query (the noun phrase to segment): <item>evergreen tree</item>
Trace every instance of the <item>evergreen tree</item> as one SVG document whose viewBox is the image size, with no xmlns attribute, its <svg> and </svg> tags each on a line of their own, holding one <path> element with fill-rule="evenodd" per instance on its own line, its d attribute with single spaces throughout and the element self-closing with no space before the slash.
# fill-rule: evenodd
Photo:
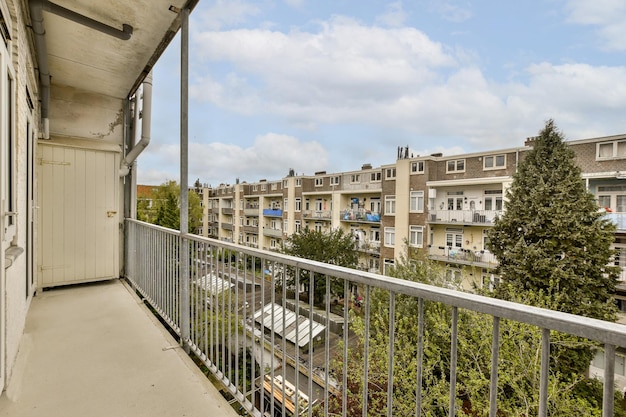
<svg viewBox="0 0 626 417">
<path fill-rule="evenodd" d="M 529 292 L 546 296 L 546 305 L 557 310 L 605 320 L 614 320 L 616 312 L 613 296 L 618 276 L 617 268 L 608 266 L 613 252 L 610 247 L 614 239 L 615 226 L 600 212 L 592 194 L 586 190 L 574 153 L 564 142 L 563 135 L 557 128 L 553 121 L 549 120 L 529 151 L 520 163 L 512 184 L 506 195 L 506 211 L 489 232 L 489 248 L 500 262 L 497 271 L 504 283 L 497 288 L 497 296 L 507 299 L 522 298 Z"/>
</svg>

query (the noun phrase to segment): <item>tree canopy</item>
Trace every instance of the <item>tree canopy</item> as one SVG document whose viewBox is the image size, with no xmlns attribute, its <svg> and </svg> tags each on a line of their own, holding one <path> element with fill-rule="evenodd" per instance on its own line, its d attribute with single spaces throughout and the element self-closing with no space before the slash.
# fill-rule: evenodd
<svg viewBox="0 0 626 417">
<path fill-rule="evenodd" d="M 549 120 L 521 162 L 506 195 L 506 210 L 489 233 L 489 248 L 498 259 L 499 265 L 496 272 L 500 275 L 503 283 L 497 290 L 497 296 L 510 300 L 515 294 L 523 294 L 529 291 L 544 294 L 552 309 L 612 321 L 616 318 L 613 296 L 618 276 L 618 269 L 608 265 L 614 253 L 610 247 L 614 240 L 615 226 L 599 211 L 593 195 L 586 188 L 575 160 L 575 154 L 564 142 L 563 134 L 558 130 L 553 121 Z"/>
<path fill-rule="evenodd" d="M 349 346 L 345 368 L 342 348 L 337 349 L 337 356 L 329 366 L 337 380 L 342 380 L 344 370 L 347 375 L 347 415 L 361 415 L 363 407 L 363 388 L 366 383 L 368 388 L 367 403 L 368 416 L 386 416 L 389 357 L 390 348 L 389 325 L 390 300 L 388 291 L 375 289 L 366 301 L 370 313 L 369 326 L 362 315 L 351 311 L 350 329 L 356 336 Z M 538 414 L 541 358 L 541 328 L 508 320 L 500 320 L 500 340 L 498 392 L 497 398 L 498 416 L 525 417 Z M 489 412 L 489 400 L 493 320 L 491 316 L 461 309 L 458 313 L 458 354 L 455 416 L 486 416 Z M 449 405 L 452 308 L 441 303 L 426 301 L 424 305 L 424 328 L 421 397 L 421 415 L 431 417 L 449 416 Z M 393 375 L 393 415 L 415 415 L 417 371 L 419 299 L 395 294 L 394 362 Z M 562 375 L 556 367 L 551 367 L 548 388 L 549 395 L 548 412 L 549 416 L 601 416 L 602 391 L 600 383 L 581 374 Z M 389 274 L 394 277 L 460 290 L 460 283 L 448 280 L 442 267 L 426 259 L 412 259 L 407 255 L 400 257 Z M 329 407 L 330 414 L 341 415 L 344 405 L 340 396 L 330 400 Z M 544 306 L 542 297 L 527 294 L 527 302 Z M 364 381 L 365 345 L 366 337 L 368 353 L 367 361 L 368 379 Z M 559 335 L 553 334 L 555 344 L 572 342 Z M 624 410 L 618 402 L 615 415 L 624 416 Z"/>
<path fill-rule="evenodd" d="M 180 206 L 179 202 L 180 194 L 180 188 L 176 181 L 169 180 L 155 188 L 151 193 L 150 198 L 138 201 L 137 210 L 137 219 L 177 230 L 178 230 L 180 225 Z M 189 231 L 194 233 L 201 227 L 203 214 L 199 196 L 195 191 L 190 190 L 188 195 L 189 207 Z M 149 199 L 153 206 L 149 206 Z"/>
<path fill-rule="evenodd" d="M 354 268 L 358 265 L 358 252 L 356 248 L 354 236 L 339 228 L 326 232 L 305 228 L 288 237 L 282 246 L 281 252 L 289 255 L 345 267 Z M 326 293 L 326 279 L 318 274 L 314 274 L 314 302 L 319 303 L 323 300 Z M 309 292 L 310 274 L 306 271 L 300 271 L 299 283 L 305 286 Z M 343 295 L 343 285 L 331 279 L 331 294 Z M 295 271 L 291 271 L 288 275 L 287 285 L 295 285 Z"/>
</svg>

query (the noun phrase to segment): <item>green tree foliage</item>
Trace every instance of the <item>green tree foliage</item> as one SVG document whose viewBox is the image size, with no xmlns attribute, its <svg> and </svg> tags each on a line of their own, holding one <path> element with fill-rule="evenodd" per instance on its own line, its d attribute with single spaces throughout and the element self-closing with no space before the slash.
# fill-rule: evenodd
<svg viewBox="0 0 626 417">
<path fill-rule="evenodd" d="M 368 348 L 367 408 L 369 416 L 387 416 L 387 399 L 389 350 L 389 292 L 374 290 L 369 298 L 370 323 L 368 332 L 363 317 L 351 311 L 351 330 L 356 336 L 356 341 L 349 346 L 347 366 L 343 366 L 343 349 L 337 349 L 338 356 L 329 367 L 335 370 L 334 377 L 341 382 L 344 368 L 348 376 L 346 409 L 348 415 L 361 415 L 363 404 L 365 341 L 367 336 Z M 541 343 L 541 330 L 525 324 L 503 320 L 500 324 L 500 344 L 498 398 L 498 415 L 510 417 L 526 417 L 538 414 L 539 398 Z M 489 386 L 491 367 L 491 343 L 494 319 L 490 316 L 460 309 L 458 320 L 458 347 L 456 416 L 487 416 L 489 411 Z M 424 332 L 423 375 L 421 388 L 422 416 L 441 417 L 449 415 L 449 388 L 452 308 L 436 302 L 424 302 Z M 396 295 L 395 300 L 393 415 L 415 415 L 416 399 L 419 301 L 412 297 Z M 552 368 L 549 380 L 549 415 L 566 417 L 574 415 L 601 416 L 601 393 L 580 393 L 581 382 L 590 383 L 581 374 L 565 377 Z M 456 289 L 460 288 L 459 283 L 447 281 L 443 270 L 426 260 L 418 260 L 402 257 L 389 275 L 399 278 Z M 342 415 L 341 397 L 331 399 L 329 406 L 330 414 Z M 542 305 L 541 298 L 530 295 L 533 303 Z"/>
<path fill-rule="evenodd" d="M 180 188 L 176 181 L 167 181 L 154 189 L 150 197 L 153 206 L 149 207 L 148 199 L 139 200 L 137 206 L 137 219 L 177 230 L 178 230 L 180 225 Z M 194 190 L 190 190 L 188 195 L 189 209 L 189 232 L 194 233 L 201 227 L 203 214 L 199 196 Z"/>
<path fill-rule="evenodd" d="M 291 235 L 282 246 L 281 252 L 286 254 L 317 261 L 351 268 L 355 268 L 358 264 L 358 253 L 353 235 L 338 228 L 327 233 L 307 228 Z M 326 278 L 319 274 L 314 274 L 314 303 L 318 304 L 322 302 L 326 293 Z M 311 275 L 309 271 L 300 270 L 299 283 L 310 291 L 310 279 Z M 331 293 L 337 295 L 343 295 L 343 283 L 331 278 Z M 287 285 L 295 285 L 295 271 L 288 271 Z"/>
<path fill-rule="evenodd" d="M 607 320 L 614 321 L 616 312 L 612 295 L 618 278 L 617 267 L 608 266 L 613 252 L 610 247 L 614 239 L 615 226 L 599 212 L 594 196 L 586 190 L 580 168 L 576 165 L 574 152 L 564 143 L 562 134 L 550 119 L 535 141 L 532 150 L 527 153 L 519 165 L 511 186 L 507 193 L 506 212 L 489 232 L 489 248 L 499 261 L 497 272 L 501 276 L 503 284 L 497 290 L 497 296 L 510 300 L 515 295 L 530 291 L 543 294 L 549 301 L 549 305 L 556 310 Z"/>
<path fill-rule="evenodd" d="M 574 153 L 564 142 L 563 135 L 550 119 L 535 141 L 532 150 L 527 153 L 519 166 L 507 195 L 506 212 L 489 232 L 489 248 L 499 260 L 497 271 L 503 283 L 496 288 L 496 297 L 531 304 L 540 301 L 550 309 L 611 321 L 616 320 L 616 309 L 613 297 L 619 270 L 609 264 L 614 252 L 610 247 L 614 240 L 615 225 L 600 212 L 592 194 L 586 190 Z M 561 343 L 553 345 L 553 363 L 564 376 L 569 378 L 571 373 L 580 374 L 585 372 L 593 356 L 593 349 L 585 340 L 560 335 Z"/>
</svg>

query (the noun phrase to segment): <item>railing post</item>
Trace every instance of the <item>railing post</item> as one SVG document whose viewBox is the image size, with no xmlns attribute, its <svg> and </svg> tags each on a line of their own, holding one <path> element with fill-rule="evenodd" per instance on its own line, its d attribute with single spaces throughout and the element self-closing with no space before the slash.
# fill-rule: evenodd
<svg viewBox="0 0 626 417">
<path fill-rule="evenodd" d="M 180 278 L 181 289 L 180 293 L 181 317 L 181 342 L 187 353 L 189 353 L 189 347 L 188 342 L 190 333 L 189 274 L 189 241 L 186 236 L 188 232 L 188 60 L 189 38 L 189 9 L 185 6 L 181 11 L 181 90 L 180 125 L 181 129 L 180 136 L 180 237 Z"/>
<path fill-rule="evenodd" d="M 603 408 L 602 406 L 603 417 L 612 417 L 614 414 L 614 393 L 615 359 L 615 345 L 605 344 L 605 365 L 604 374 L 603 397 Z"/>
</svg>

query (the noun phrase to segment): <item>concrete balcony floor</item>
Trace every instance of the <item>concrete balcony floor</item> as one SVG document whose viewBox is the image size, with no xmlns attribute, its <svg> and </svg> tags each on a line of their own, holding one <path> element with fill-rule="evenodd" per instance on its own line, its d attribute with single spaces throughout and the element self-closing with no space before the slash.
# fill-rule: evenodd
<svg viewBox="0 0 626 417">
<path fill-rule="evenodd" d="M 220 394 L 126 284 L 118 279 L 101 283 L 68 287 L 41 292 L 33 299 L 14 372 L 8 387 L 0 399 L 0 416 L 23 417 L 123 416 L 127 417 L 148 416 L 233 416 L 237 415 Z"/>
</svg>

